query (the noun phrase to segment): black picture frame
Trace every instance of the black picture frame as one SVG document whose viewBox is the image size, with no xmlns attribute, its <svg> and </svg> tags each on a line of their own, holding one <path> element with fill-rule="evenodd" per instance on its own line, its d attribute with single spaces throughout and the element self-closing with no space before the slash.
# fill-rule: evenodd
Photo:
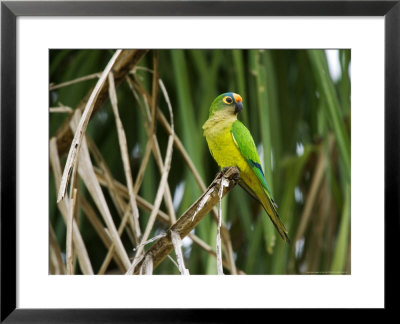
<svg viewBox="0 0 400 324">
<path fill-rule="evenodd" d="M 17 161 L 16 150 L 16 53 L 16 19 L 20 16 L 380 16 L 385 18 L 385 177 L 385 305 L 385 309 L 392 309 L 396 302 L 388 296 L 394 296 L 395 282 L 397 277 L 395 268 L 388 265 L 392 256 L 398 255 L 397 245 L 389 242 L 399 236 L 399 215 L 400 208 L 399 182 L 400 178 L 399 169 L 400 141 L 399 130 L 400 113 L 400 0 L 388 1 L 262 1 L 99 1 L 72 1 L 68 2 L 52 1 L 1 1 L 1 8 L 1 296 L 1 322 L 10 323 L 46 322 L 51 323 L 80 323 L 93 322 L 112 323 L 161 321 L 198 322 L 224 322 L 237 316 L 237 310 L 215 310 L 212 316 L 202 310 L 196 310 L 112 309 L 93 310 L 87 309 L 16 309 L 16 220 L 17 206 L 16 165 Z M 370 196 L 365 198 L 373 200 L 373 189 Z"/>
</svg>

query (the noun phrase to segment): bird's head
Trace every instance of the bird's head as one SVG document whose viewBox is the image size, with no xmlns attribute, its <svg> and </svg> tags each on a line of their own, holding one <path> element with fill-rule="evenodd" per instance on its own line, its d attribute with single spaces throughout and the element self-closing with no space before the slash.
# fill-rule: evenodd
<svg viewBox="0 0 400 324">
<path fill-rule="evenodd" d="M 215 98 L 212 104 L 211 105 L 209 112 L 209 116 L 212 116 L 214 113 L 223 111 L 226 112 L 230 112 L 235 115 L 239 113 L 243 108 L 242 101 L 242 99 L 240 95 L 232 92 L 228 92 L 222 94 Z"/>
</svg>

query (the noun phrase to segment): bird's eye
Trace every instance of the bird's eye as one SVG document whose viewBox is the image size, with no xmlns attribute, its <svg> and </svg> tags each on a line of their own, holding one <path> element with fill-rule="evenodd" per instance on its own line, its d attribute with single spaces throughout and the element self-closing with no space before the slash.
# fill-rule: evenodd
<svg viewBox="0 0 400 324">
<path fill-rule="evenodd" d="M 223 98 L 223 102 L 226 104 L 232 104 L 233 100 L 230 96 L 227 96 Z"/>
</svg>

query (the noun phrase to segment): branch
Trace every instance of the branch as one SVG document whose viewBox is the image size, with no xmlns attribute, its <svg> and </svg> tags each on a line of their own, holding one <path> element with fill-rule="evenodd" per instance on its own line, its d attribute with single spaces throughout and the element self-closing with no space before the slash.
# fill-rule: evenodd
<svg viewBox="0 0 400 324">
<path fill-rule="evenodd" d="M 111 183 L 106 180 L 106 176 L 102 173 L 105 172 L 96 167 L 94 167 L 98 180 L 103 187 L 109 188 L 109 192 L 116 191 L 120 195 L 127 200 L 129 199 L 128 189 L 122 184 L 116 180 L 112 178 L 112 185 L 116 188 L 110 190 Z M 187 236 L 194 241 L 192 242 L 197 245 L 207 253 L 216 257 L 216 253 L 215 250 L 193 233 L 191 233 Z M 136 195 L 137 203 L 139 207 L 148 212 L 152 211 L 154 207 L 153 205 L 138 195 Z M 157 215 L 159 222 L 160 220 L 163 224 L 170 225 L 170 217 L 166 213 L 161 210 L 159 210 Z M 237 270 L 233 271 L 232 263 L 228 259 L 226 260 L 223 259 L 223 263 L 224 267 L 228 269 L 232 274 L 246 274 L 241 270 Z M 153 237 L 151 242 L 156 241 L 159 237 Z M 220 232 L 223 233 L 229 234 L 228 230 L 224 231 Z M 231 244 L 226 247 L 226 249 L 231 249 Z M 221 226 L 221 230 L 225 229 Z M 106 247 L 109 248 L 110 244 Z M 233 251 L 231 254 L 233 255 Z"/>
<path fill-rule="evenodd" d="M 197 225 L 212 209 L 219 201 L 219 193 L 220 185 L 223 185 L 222 197 L 224 197 L 238 182 L 240 175 L 239 170 L 235 167 L 230 167 L 218 173 L 216 177 L 211 184 L 198 200 L 168 229 L 166 235 L 161 238 L 148 250 L 137 264 L 132 264 L 132 265 L 126 274 L 138 274 L 144 260 L 149 260 L 150 256 L 153 262 L 153 269 L 157 267 L 169 254 L 174 248 L 171 237 L 171 231 L 179 234 L 181 239 L 188 235 Z"/>
</svg>

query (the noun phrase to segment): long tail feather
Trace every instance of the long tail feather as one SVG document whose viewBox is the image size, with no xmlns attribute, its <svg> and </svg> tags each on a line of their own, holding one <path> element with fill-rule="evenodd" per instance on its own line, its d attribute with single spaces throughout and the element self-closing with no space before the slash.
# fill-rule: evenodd
<svg viewBox="0 0 400 324">
<path fill-rule="evenodd" d="M 273 200 L 269 198 L 267 194 L 263 195 L 263 199 L 260 198 L 244 181 L 240 181 L 239 184 L 243 189 L 249 193 L 251 197 L 260 202 L 266 212 L 270 218 L 275 227 L 284 241 L 290 243 L 290 240 L 288 236 L 288 233 L 284 225 L 280 219 L 277 210 L 277 204 Z"/>
<path fill-rule="evenodd" d="M 290 243 L 290 240 L 288 236 L 288 232 L 279 217 L 278 212 L 277 214 L 276 204 L 272 201 L 266 196 L 265 197 L 261 202 L 264 208 L 271 220 L 277 230 L 282 238 L 282 239 L 288 243 Z"/>
</svg>

